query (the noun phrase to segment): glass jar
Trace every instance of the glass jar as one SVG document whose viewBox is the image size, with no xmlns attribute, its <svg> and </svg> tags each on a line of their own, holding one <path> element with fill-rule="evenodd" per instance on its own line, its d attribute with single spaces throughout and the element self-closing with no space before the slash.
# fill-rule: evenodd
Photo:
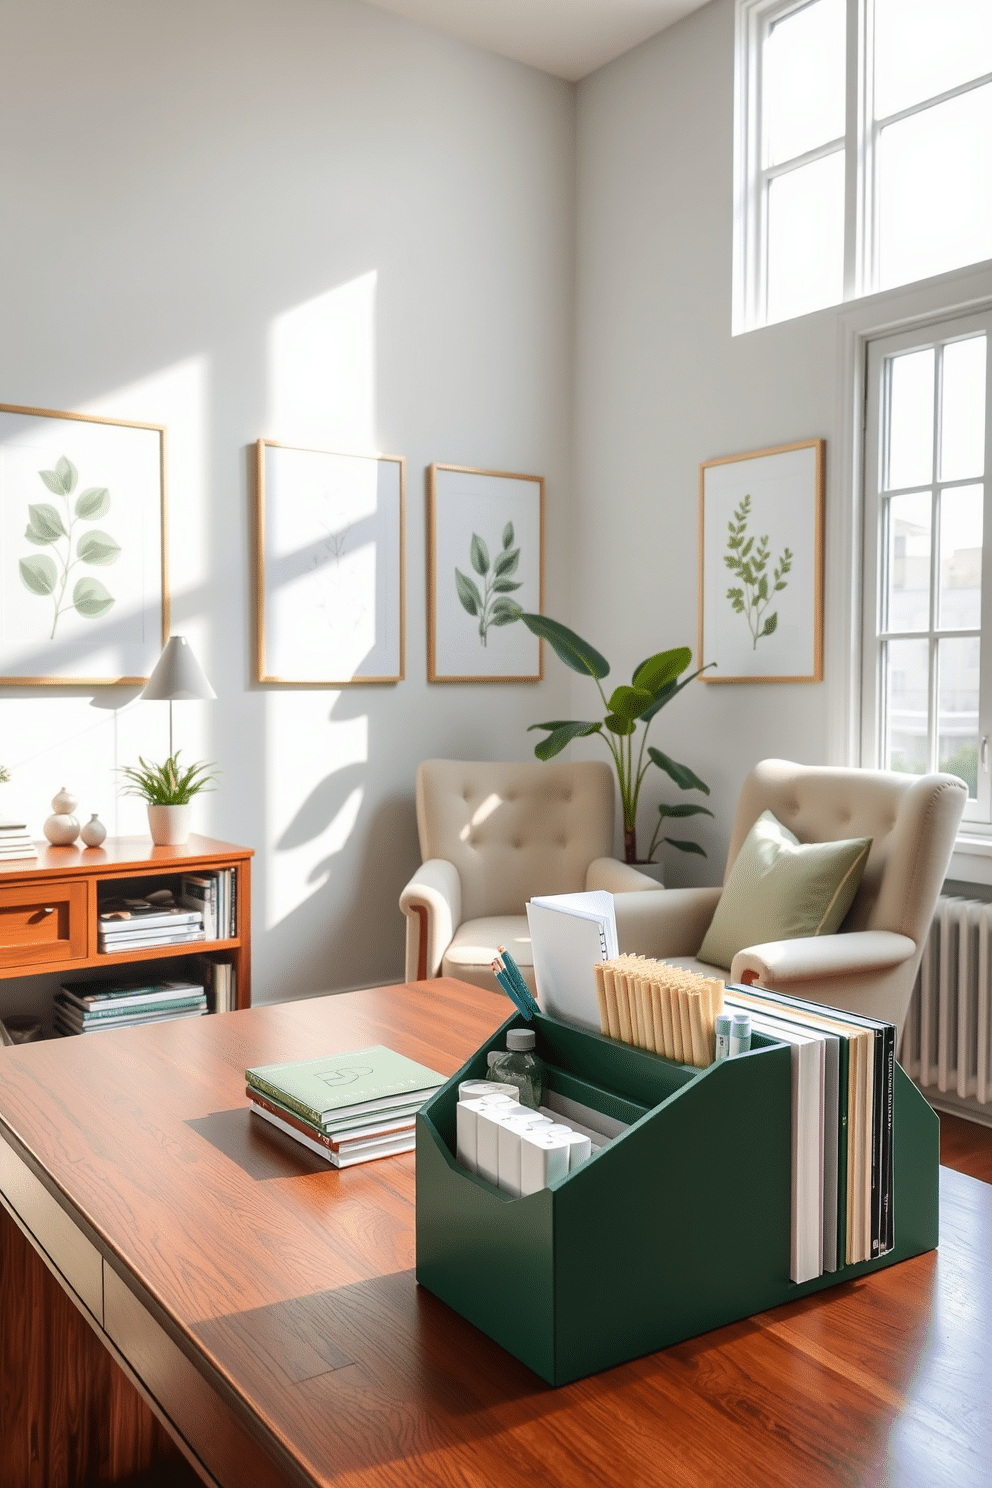
<svg viewBox="0 0 992 1488">
<path fill-rule="evenodd" d="M 488 1079 L 517 1087 L 520 1103 L 536 1110 L 541 1107 L 544 1085 L 544 1062 L 535 1054 L 536 1033 L 529 1029 L 512 1029 L 507 1032 L 505 1052 L 490 1053 Z"/>
</svg>

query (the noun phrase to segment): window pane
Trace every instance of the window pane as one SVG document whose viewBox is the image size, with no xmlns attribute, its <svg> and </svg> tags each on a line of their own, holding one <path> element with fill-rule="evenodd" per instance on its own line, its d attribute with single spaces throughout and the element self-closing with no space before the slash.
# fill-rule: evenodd
<svg viewBox="0 0 992 1488">
<path fill-rule="evenodd" d="M 976 638 L 944 639 L 938 643 L 938 765 L 940 769 L 959 776 L 968 784 L 969 794 L 973 799 L 977 794 L 980 642 Z"/>
<path fill-rule="evenodd" d="M 764 163 L 770 165 L 782 162 L 844 135 L 845 125 L 845 0 L 815 0 L 771 25 L 763 48 L 761 92 L 764 129 Z"/>
<path fill-rule="evenodd" d="M 841 301 L 843 290 L 844 151 L 840 151 L 775 179 L 769 185 L 768 216 L 768 320 L 774 321 L 801 314 Z"/>
<path fill-rule="evenodd" d="M 880 134 L 878 158 L 879 281 L 881 289 L 929 276 L 992 256 L 992 88 L 990 83 L 886 127 Z"/>
<path fill-rule="evenodd" d="M 992 5 L 986 0 L 882 0 L 875 0 L 875 118 L 883 118 L 992 70 Z"/>
<path fill-rule="evenodd" d="M 926 774 L 928 763 L 929 642 L 925 640 L 900 640 L 888 642 L 883 651 L 883 693 L 886 715 L 886 737 L 883 758 L 883 767 L 914 774 Z"/>
<path fill-rule="evenodd" d="M 939 626 L 943 629 L 978 629 L 981 623 L 981 594 L 984 490 L 980 484 L 942 492 L 940 499 L 940 547 Z"/>
<path fill-rule="evenodd" d="M 941 480 L 955 480 L 982 475 L 984 471 L 986 356 L 986 337 L 980 336 L 946 345 L 943 352 L 942 371 Z"/>
<path fill-rule="evenodd" d="M 898 489 L 931 483 L 933 476 L 933 418 L 934 352 L 932 347 L 891 358 L 888 363 L 889 373 L 888 445 L 883 480 L 885 489 Z"/>
<path fill-rule="evenodd" d="M 888 505 L 885 607 L 883 611 L 883 629 L 889 631 L 927 631 L 930 624 L 931 495 L 927 492 L 889 498 Z"/>
</svg>

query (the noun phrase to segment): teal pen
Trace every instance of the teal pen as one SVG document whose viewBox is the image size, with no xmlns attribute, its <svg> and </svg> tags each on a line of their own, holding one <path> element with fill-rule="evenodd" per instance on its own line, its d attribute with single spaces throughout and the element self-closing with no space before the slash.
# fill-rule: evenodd
<svg viewBox="0 0 992 1488">
<path fill-rule="evenodd" d="M 511 955 L 502 947 L 498 947 L 499 956 L 503 963 L 507 973 L 514 982 L 519 999 L 518 1005 L 522 1004 L 521 1009 L 528 1018 L 532 1018 L 535 1012 L 539 1012 L 539 1007 L 530 990 L 517 964 Z"/>
<path fill-rule="evenodd" d="M 500 969 L 498 962 L 494 960 L 492 967 L 495 976 L 500 985 L 514 1003 L 520 1013 L 528 1020 L 533 1019 L 533 1011 L 528 1002 L 523 999 L 508 970 Z"/>
</svg>

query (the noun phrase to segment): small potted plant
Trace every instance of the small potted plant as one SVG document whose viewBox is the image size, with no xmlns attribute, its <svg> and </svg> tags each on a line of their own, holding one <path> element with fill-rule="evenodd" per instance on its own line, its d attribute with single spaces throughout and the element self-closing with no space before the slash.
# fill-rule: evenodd
<svg viewBox="0 0 992 1488">
<path fill-rule="evenodd" d="M 141 797 L 146 801 L 151 838 L 156 845 L 183 845 L 188 841 L 192 798 L 202 791 L 215 789 L 216 767 L 212 764 L 201 762 L 181 768 L 178 750 L 160 764 L 149 762 L 139 755 L 139 766 L 122 766 L 120 772 L 126 779 L 124 793 Z"/>
</svg>

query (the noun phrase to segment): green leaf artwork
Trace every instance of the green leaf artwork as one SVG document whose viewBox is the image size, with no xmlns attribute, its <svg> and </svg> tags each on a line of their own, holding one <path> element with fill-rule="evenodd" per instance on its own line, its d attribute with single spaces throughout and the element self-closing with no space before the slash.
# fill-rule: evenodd
<svg viewBox="0 0 992 1488">
<path fill-rule="evenodd" d="M 459 601 L 467 613 L 478 621 L 478 633 L 482 647 L 487 646 L 487 634 L 490 627 L 502 627 L 515 621 L 522 613 L 522 608 L 509 594 L 523 585 L 512 577 L 518 571 L 521 550 L 514 546 L 515 533 L 512 522 L 507 522 L 502 533 L 502 546 L 495 559 L 491 559 L 488 544 L 477 534 L 473 533 L 469 553 L 471 567 L 483 582 L 482 588 L 469 576 L 455 568 L 455 586 Z"/>
<path fill-rule="evenodd" d="M 744 496 L 728 525 L 728 550 L 724 557 L 724 564 L 741 582 L 728 588 L 726 595 L 736 613 L 744 616 L 752 636 L 752 650 L 756 650 L 758 641 L 776 632 L 778 621 L 778 612 L 767 613 L 775 595 L 787 587 L 786 575 L 791 571 L 793 556 L 787 545 L 769 573 L 771 558 L 768 534 L 756 538 L 746 535 L 751 512 L 751 498 L 749 494 Z"/>
<path fill-rule="evenodd" d="M 46 490 L 61 500 L 61 506 L 45 501 L 28 503 L 28 523 L 23 536 L 34 546 L 52 548 L 52 554 L 29 555 L 19 560 L 20 581 L 34 595 L 53 600 L 53 621 L 49 639 L 54 639 L 60 616 L 71 609 L 86 619 L 96 619 L 108 612 L 116 600 L 103 583 L 91 575 L 77 577 L 67 601 L 70 576 L 77 565 L 108 566 L 116 562 L 122 550 L 113 535 L 94 527 L 75 537 L 76 525 L 103 517 L 110 508 L 110 492 L 105 486 L 88 487 L 71 500 L 79 479 L 77 467 L 63 455 L 52 469 L 37 472 Z"/>
</svg>

